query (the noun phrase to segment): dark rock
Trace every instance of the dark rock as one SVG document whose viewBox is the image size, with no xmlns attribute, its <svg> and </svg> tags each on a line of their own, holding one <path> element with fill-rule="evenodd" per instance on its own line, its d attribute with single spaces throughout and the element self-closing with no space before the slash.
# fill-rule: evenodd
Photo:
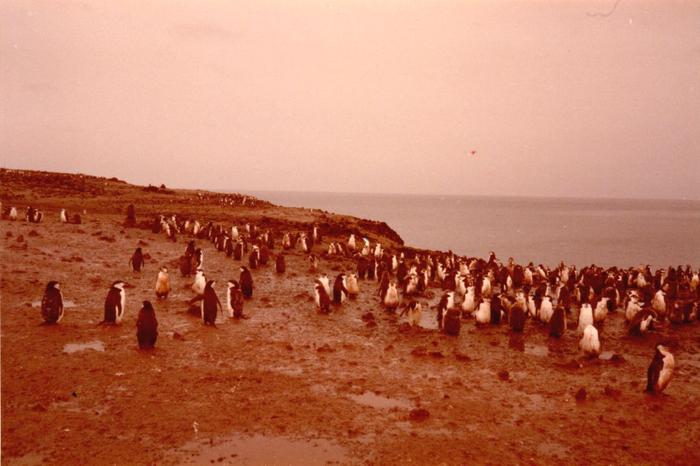
<svg viewBox="0 0 700 466">
<path fill-rule="evenodd" d="M 455 356 L 456 360 L 466 362 L 471 361 L 471 359 L 467 354 L 457 351 L 456 350 L 454 354 Z"/>
<path fill-rule="evenodd" d="M 440 359 L 445 357 L 443 353 L 440 351 L 432 351 L 431 353 L 430 351 L 430 356 L 437 359 Z"/>
<path fill-rule="evenodd" d="M 586 392 L 585 388 L 582 387 L 576 392 L 575 397 L 575 399 L 579 402 L 585 401 L 587 397 L 587 390 Z"/>
<path fill-rule="evenodd" d="M 510 376 L 508 371 L 506 370 L 502 370 L 498 372 L 498 376 L 500 380 L 504 381 L 508 381 Z"/>
<path fill-rule="evenodd" d="M 424 347 L 420 346 L 415 348 L 411 351 L 411 355 L 419 357 L 427 356 L 427 349 Z"/>
<path fill-rule="evenodd" d="M 32 407 L 32 411 L 37 412 L 46 412 L 47 410 L 47 408 L 46 407 L 39 403 L 37 403 Z"/>
<path fill-rule="evenodd" d="M 605 395 L 610 397 L 617 398 L 621 395 L 621 391 L 613 388 L 607 385 L 604 389 L 604 393 Z"/>
<path fill-rule="evenodd" d="M 317 352 L 324 352 L 328 353 L 336 351 L 327 344 L 323 344 L 323 345 L 317 348 Z"/>
<path fill-rule="evenodd" d="M 40 235 L 37 231 L 33 230 L 31 230 L 28 234 L 29 237 L 39 237 Z"/>
<path fill-rule="evenodd" d="M 175 331 L 176 332 L 173 332 L 172 338 L 176 340 L 183 341 L 185 340 L 185 337 L 181 334 Z"/>
<path fill-rule="evenodd" d="M 420 422 L 426 420 L 430 415 L 429 411 L 423 408 L 415 408 L 410 411 L 409 416 L 409 420 L 416 422 Z"/>
</svg>

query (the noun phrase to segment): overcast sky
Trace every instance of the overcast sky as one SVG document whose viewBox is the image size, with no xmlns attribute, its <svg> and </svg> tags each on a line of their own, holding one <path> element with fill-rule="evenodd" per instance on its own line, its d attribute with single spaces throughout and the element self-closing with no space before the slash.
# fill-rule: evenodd
<svg viewBox="0 0 700 466">
<path fill-rule="evenodd" d="M 0 6 L 0 149 L 2 166 L 116 176 L 134 183 L 236 190 L 255 189 L 370 192 L 700 199 L 700 2 L 657 1 L 513 2 L 485 1 L 182 1 L 1 1 Z"/>
</svg>

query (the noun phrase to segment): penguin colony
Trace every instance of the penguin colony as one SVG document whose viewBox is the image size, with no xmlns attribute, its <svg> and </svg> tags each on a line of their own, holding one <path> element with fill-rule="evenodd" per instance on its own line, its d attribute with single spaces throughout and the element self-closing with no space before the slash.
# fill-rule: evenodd
<svg viewBox="0 0 700 466">
<path fill-rule="evenodd" d="M 588 266 L 581 269 L 561 263 L 555 268 L 532 264 L 520 265 L 511 258 L 503 264 L 492 251 L 488 259 L 456 256 L 453 252 L 417 252 L 409 248 L 393 251 L 351 232 L 345 241 L 329 241 L 318 257 L 312 249 L 323 241 L 319 226 L 313 225 L 308 232 L 262 231 L 252 224 L 228 227 L 210 222 L 203 224 L 196 220 L 160 215 L 153 220 L 151 230 L 175 242 L 179 234 L 191 237 L 179 262 L 181 277 L 194 276 L 191 288 L 194 296 L 189 302 L 190 312 L 201 318 L 203 324 L 215 327 L 219 312 L 231 319 L 247 319 L 243 304 L 254 296 L 254 278 L 251 270 L 266 267 L 272 255 L 278 275 L 287 271 L 284 253 L 294 250 L 307 256 L 311 273 L 317 273 L 322 259 L 330 260 L 335 256 L 351 258 L 356 262 L 355 270 L 336 274 L 332 280 L 323 272 L 314 280 L 311 290 L 318 313 L 329 314 L 360 295 L 363 282 L 377 281 L 378 304 L 388 313 L 396 313 L 410 327 L 418 327 L 434 318 L 435 328 L 448 335 L 458 336 L 464 320 L 474 319 L 476 326 L 506 325 L 511 333 L 523 333 L 530 324 L 547 327 L 550 338 L 559 338 L 571 330 L 580 335 L 579 348 L 583 357 L 597 357 L 601 352 L 604 340 L 604 323 L 610 314 L 622 312 L 630 335 L 643 336 L 654 329 L 655 324 L 668 320 L 672 325 L 697 322 L 700 299 L 700 273 L 690 267 L 670 267 L 653 271 L 649 266 L 625 269 Z M 216 292 L 216 281 L 205 277 L 203 250 L 196 245 L 196 239 L 210 241 L 216 250 L 240 263 L 238 280 L 228 278 L 223 305 Z M 647 375 L 647 392 L 659 393 L 669 385 L 675 366 L 674 357 L 666 346 L 657 344 Z M 119 325 L 126 316 L 126 281 L 116 280 L 105 297 L 103 324 Z M 158 333 L 156 313 L 151 301 L 143 301 L 136 323 L 138 346 L 143 349 L 154 348 Z M 63 297 L 59 282 L 49 281 L 40 307 L 45 324 L 58 324 L 64 316 Z M 157 300 L 167 299 L 171 289 L 168 268 L 160 267 L 154 289 Z M 128 261 L 134 272 L 140 273 L 145 267 L 144 253 L 139 246 Z M 24 221 L 40 223 L 44 214 L 29 206 Z M 436 291 L 441 296 L 431 319 L 429 302 L 419 300 L 435 296 Z M 17 208 L 9 207 L 3 211 L 3 218 L 17 221 Z M 134 206 L 129 206 L 126 223 L 136 224 Z M 68 215 L 64 208 L 59 215 L 59 222 L 68 223 Z M 278 237 L 283 251 L 273 255 Z"/>
</svg>

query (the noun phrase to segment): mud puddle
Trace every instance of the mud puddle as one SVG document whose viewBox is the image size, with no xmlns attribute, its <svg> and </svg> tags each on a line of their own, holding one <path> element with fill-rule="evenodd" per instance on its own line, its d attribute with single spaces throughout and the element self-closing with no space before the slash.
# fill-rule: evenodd
<svg viewBox="0 0 700 466">
<path fill-rule="evenodd" d="M 260 465 L 287 465 L 292 466 L 342 464 L 351 463 L 350 458 L 343 448 L 327 440 L 320 439 L 310 440 L 297 440 L 280 437 L 273 437 L 261 435 L 256 435 L 251 437 L 236 437 L 212 444 L 208 441 L 193 441 L 176 450 L 188 456 L 180 464 L 213 464 Z"/>
<path fill-rule="evenodd" d="M 394 408 L 411 409 L 411 403 L 405 400 L 390 398 L 379 395 L 373 392 L 368 391 L 358 395 L 348 395 L 349 398 L 359 404 L 379 409 L 390 409 Z"/>
<path fill-rule="evenodd" d="M 103 342 L 98 340 L 82 343 L 69 343 L 64 345 L 63 350 L 64 353 L 70 354 L 86 350 L 95 350 L 101 352 L 105 352 L 105 347 Z"/>
</svg>

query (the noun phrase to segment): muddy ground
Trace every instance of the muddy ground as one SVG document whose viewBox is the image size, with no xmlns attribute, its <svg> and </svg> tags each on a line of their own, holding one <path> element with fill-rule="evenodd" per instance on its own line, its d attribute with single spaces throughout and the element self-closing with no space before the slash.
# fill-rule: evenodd
<svg viewBox="0 0 700 466">
<path fill-rule="evenodd" d="M 180 277 L 175 263 L 184 250 L 185 238 L 173 243 L 146 230 L 122 227 L 124 196 L 111 202 L 89 197 L 59 191 L 50 195 L 26 185 L 9 192 L 6 177 L 2 204 L 37 205 L 45 209 L 46 219 L 42 224 L 0 221 L 2 244 L 1 332 L 2 355 L 2 464 L 381 464 L 700 464 L 700 410 L 700 324 L 675 327 L 668 324 L 644 338 L 627 338 L 621 311 L 610 316 L 601 334 L 604 352 L 600 360 L 581 359 L 574 330 L 560 340 L 550 339 L 545 329 L 529 321 L 523 336 L 511 336 L 506 326 L 477 328 L 472 321 L 464 321 L 460 337 L 443 336 L 430 328 L 399 332 L 397 317 L 382 312 L 376 297 L 376 282 L 361 282 L 361 297 L 334 308 L 330 316 L 316 314 L 312 296 L 313 274 L 300 250 L 287 254 L 287 274 L 277 275 L 272 265 L 253 271 L 256 288 L 253 299 L 245 304 L 250 320 L 230 321 L 221 317 L 217 329 L 206 327 L 185 311 L 192 279 Z M 676 372 L 664 396 L 644 395 L 647 369 L 657 342 L 666 342 L 676 357 Z M 161 328 L 156 350 L 149 352 L 136 350 L 135 317 L 144 299 L 153 301 Z M 43 326 L 37 305 L 48 280 L 60 280 L 69 307 L 59 326 Z M 98 326 L 107 289 L 117 278 L 129 282 L 125 322 L 117 327 Z M 197 241 L 204 248 L 206 277 L 216 279 L 222 301 L 226 279 L 238 277 L 238 263 L 215 250 L 209 242 Z M 201 203 L 198 212 L 236 223 L 257 213 L 236 207 L 226 210 Z M 169 266 L 174 291 L 166 301 L 156 301 L 153 288 L 159 266 Z M 81 226 L 58 222 L 58 205 L 74 210 L 89 206 Z M 172 198 L 142 197 L 137 211 L 159 212 L 172 207 Z M 128 259 L 139 244 L 150 257 L 143 273 L 130 272 Z M 320 270 L 332 275 L 355 268 L 349 259 L 322 260 Z M 307 211 L 265 207 L 265 217 L 312 219 Z M 368 325 L 361 315 L 372 312 L 377 325 Z M 436 304 L 440 290 L 432 289 L 433 297 L 424 299 Z"/>
</svg>

